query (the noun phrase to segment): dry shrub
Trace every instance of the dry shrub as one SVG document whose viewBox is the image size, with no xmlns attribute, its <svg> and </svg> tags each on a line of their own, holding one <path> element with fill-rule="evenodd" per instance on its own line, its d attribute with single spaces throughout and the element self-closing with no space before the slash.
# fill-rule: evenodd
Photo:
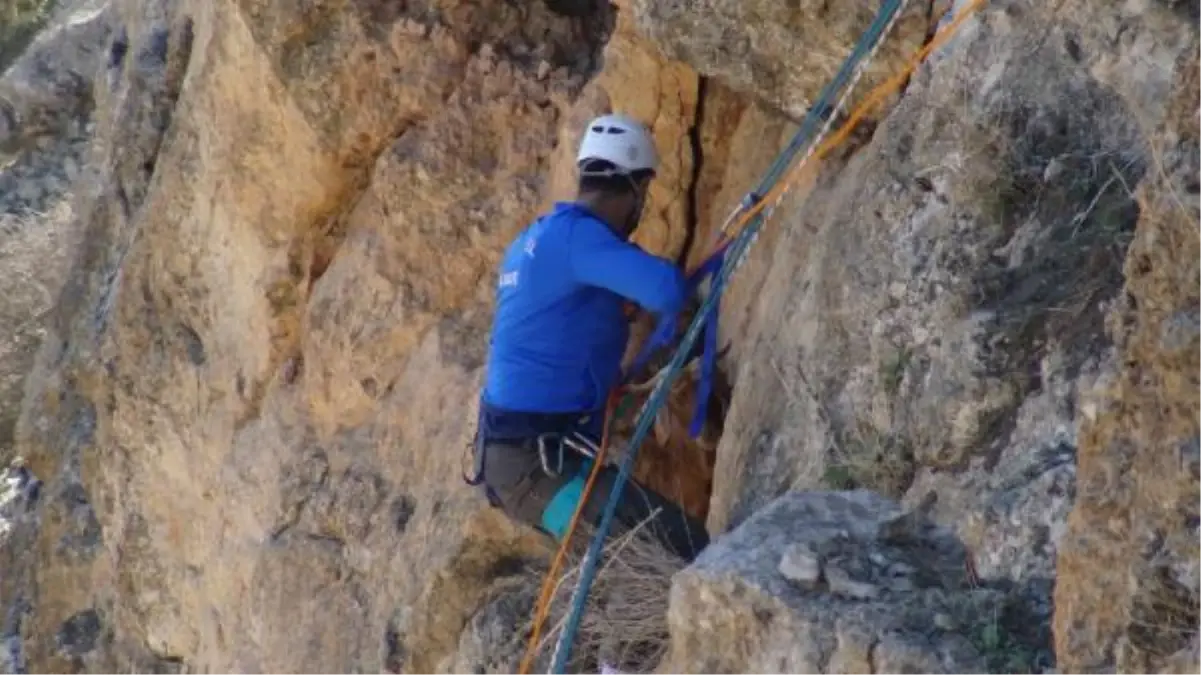
<svg viewBox="0 0 1201 675">
<path fill-rule="evenodd" d="M 685 562 L 660 544 L 653 532 L 654 522 L 646 521 L 638 526 L 611 538 L 604 548 L 591 591 L 573 645 L 569 669 L 574 672 L 598 672 L 602 663 L 625 672 L 650 672 L 655 669 L 666 651 L 668 640 L 666 616 L 669 592 L 674 574 L 685 567 Z M 595 532 L 594 528 L 581 524 L 573 538 L 567 561 L 557 580 L 550 610 L 537 649 L 534 669 L 543 673 L 549 665 L 557 642 L 564 629 L 573 595 L 579 582 L 585 552 Z"/>
<path fill-rule="evenodd" d="M 830 451 L 823 477 L 825 484 L 832 488 L 847 490 L 862 488 L 871 489 L 894 499 L 901 499 L 912 485 L 916 469 L 912 448 L 903 436 L 882 431 L 862 420 L 856 420 L 850 430 L 838 434 L 838 441 Z"/>
</svg>

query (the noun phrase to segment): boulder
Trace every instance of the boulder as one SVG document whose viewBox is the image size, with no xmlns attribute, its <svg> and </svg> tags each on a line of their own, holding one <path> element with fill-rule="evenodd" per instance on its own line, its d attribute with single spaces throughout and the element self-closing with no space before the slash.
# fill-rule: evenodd
<svg viewBox="0 0 1201 675">
<path fill-rule="evenodd" d="M 999 628 L 993 622 L 1003 603 L 1001 592 L 971 587 L 965 548 L 950 532 L 931 523 L 919 513 L 906 513 L 898 503 L 865 490 L 845 492 L 792 492 L 778 498 L 711 545 L 673 581 L 668 616 L 672 647 L 660 672 L 873 672 L 989 672 L 991 655 L 977 637 Z"/>
</svg>

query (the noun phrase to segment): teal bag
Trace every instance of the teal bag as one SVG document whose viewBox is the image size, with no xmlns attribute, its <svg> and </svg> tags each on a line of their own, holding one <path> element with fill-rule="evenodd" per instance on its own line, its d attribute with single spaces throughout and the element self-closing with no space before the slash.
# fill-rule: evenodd
<svg viewBox="0 0 1201 675">
<path fill-rule="evenodd" d="M 561 541 L 566 534 L 572 518 L 583 494 L 587 476 L 591 468 L 591 460 L 584 462 L 580 471 L 554 495 L 544 510 L 541 521 L 542 528 L 551 533 L 557 541 Z"/>
</svg>

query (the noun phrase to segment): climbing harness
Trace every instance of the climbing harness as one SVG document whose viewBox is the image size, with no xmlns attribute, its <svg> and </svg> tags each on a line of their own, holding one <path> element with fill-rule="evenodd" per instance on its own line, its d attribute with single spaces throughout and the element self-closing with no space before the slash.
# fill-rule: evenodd
<svg viewBox="0 0 1201 675">
<path fill-rule="evenodd" d="M 546 447 L 550 441 L 557 440 L 584 454 L 595 454 L 596 444 L 589 436 L 589 430 L 600 431 L 600 427 L 594 424 L 600 420 L 596 413 L 536 413 L 504 410 L 490 405 L 481 398 L 476 423 L 476 431 L 470 449 L 474 451 L 474 470 L 471 476 L 464 473 L 463 478 L 468 485 L 476 486 L 485 480 L 483 450 L 488 442 L 508 442 L 513 443 L 534 441 L 540 449 Z"/>
<path fill-rule="evenodd" d="M 567 617 L 552 654 L 551 673 L 564 672 L 596 572 L 602 546 L 611 527 L 621 493 L 633 467 L 637 451 L 664 401 L 669 387 L 682 368 L 702 329 L 706 329 L 701 385 L 711 373 L 709 342 L 715 342 L 716 312 L 719 296 L 734 272 L 743 263 L 762 226 L 794 182 L 810 169 L 810 158 L 822 159 L 843 142 L 865 117 L 900 87 L 928 55 L 956 32 L 963 22 L 986 4 L 988 0 L 970 0 L 897 73 L 871 91 L 832 137 L 822 140 L 889 29 L 896 20 L 907 0 L 885 0 L 875 19 L 835 77 L 821 92 L 817 103 L 811 107 L 794 138 L 773 163 L 760 185 L 746 196 L 723 223 L 715 239 L 713 253 L 691 278 L 698 283 L 705 276 L 712 277 L 708 294 L 641 409 L 637 423 L 594 536 L 585 555 Z M 602 440 L 573 515 L 542 587 L 530 640 L 519 671 L 527 674 L 539 643 L 542 625 L 548 615 L 557 572 L 561 565 L 584 504 L 592 488 L 608 446 L 609 428 L 621 388 L 615 388 L 608 402 Z M 653 350 L 668 345 L 675 333 L 675 316 L 664 318 L 638 357 L 643 366 Z M 846 87 L 833 110 L 828 104 L 835 92 Z M 796 165 L 789 169 L 800 149 L 809 144 L 808 151 Z M 819 133 L 813 133 L 820 120 L 824 122 Z M 697 429 L 697 419 L 694 415 L 693 430 Z"/>
<path fill-rule="evenodd" d="M 564 461 L 565 449 L 570 448 L 589 460 L 593 460 L 599 452 L 599 447 L 583 434 L 576 432 L 566 433 L 547 433 L 539 434 L 536 438 L 536 443 L 542 467 L 545 473 L 550 476 L 557 477 L 562 475 Z M 556 468 L 552 469 L 550 463 L 551 453 L 557 451 L 557 461 Z M 551 443 L 555 445 L 554 449 L 549 448 Z"/>
<path fill-rule="evenodd" d="M 553 560 L 544 578 L 536 606 L 536 610 L 530 638 L 518 672 L 528 675 L 540 638 L 542 628 L 550 609 L 550 602 L 556 588 L 556 576 L 566 557 L 571 537 L 576 529 L 588 496 L 592 491 L 606 457 L 609 441 L 611 423 L 621 395 L 621 387 L 615 387 L 606 403 L 602 439 L 587 478 L 576 499 L 574 512 L 559 538 L 560 544 Z"/>
</svg>

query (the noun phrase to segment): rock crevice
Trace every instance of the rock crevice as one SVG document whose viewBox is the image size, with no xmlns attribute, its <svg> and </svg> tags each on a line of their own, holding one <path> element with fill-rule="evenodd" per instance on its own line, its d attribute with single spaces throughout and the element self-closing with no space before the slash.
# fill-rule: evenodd
<svg viewBox="0 0 1201 675">
<path fill-rule="evenodd" d="M 701 128 L 705 118 L 705 106 L 707 79 L 703 76 L 698 76 L 697 83 L 695 116 L 688 130 L 688 137 L 693 153 L 692 162 L 692 173 L 686 192 L 689 207 L 686 216 L 686 231 L 684 240 L 676 257 L 677 265 L 685 265 L 688 260 L 696 254 L 694 250 L 698 245 L 698 232 L 702 229 L 700 212 L 701 188 L 701 177 L 704 170 L 704 142 Z M 703 240 L 699 245 L 704 246 Z"/>
<path fill-rule="evenodd" d="M 10 670 L 365 671 L 510 670 L 523 636 L 513 617 L 534 602 L 530 574 L 549 553 L 546 540 L 507 521 L 460 481 L 483 367 L 495 265 L 510 237 L 553 201 L 572 197 L 575 146 L 587 118 L 618 109 L 648 122 L 663 157 L 636 240 L 651 252 L 694 267 L 719 225 L 770 164 L 877 10 L 879 2 L 406 2 L 297 3 L 280 0 L 80 0 L 66 3 L 0 81 L 0 456 L 23 455 L 23 481 L 0 500 L 0 636 Z M 655 617 L 646 649 L 677 669 L 843 672 L 1071 670 L 1188 670 L 1196 665 L 1197 338 L 1196 253 L 1198 24 L 1190 3 L 1007 0 L 991 4 L 911 77 L 904 94 L 780 204 L 722 301 L 722 387 L 700 440 L 685 439 L 694 383 L 681 381 L 636 466 L 637 477 L 709 520 L 715 543 L 686 571 L 662 565 L 650 587 L 669 594 L 669 640 Z M 922 44 L 953 2 L 910 2 L 858 88 L 860 97 Z"/>
</svg>

